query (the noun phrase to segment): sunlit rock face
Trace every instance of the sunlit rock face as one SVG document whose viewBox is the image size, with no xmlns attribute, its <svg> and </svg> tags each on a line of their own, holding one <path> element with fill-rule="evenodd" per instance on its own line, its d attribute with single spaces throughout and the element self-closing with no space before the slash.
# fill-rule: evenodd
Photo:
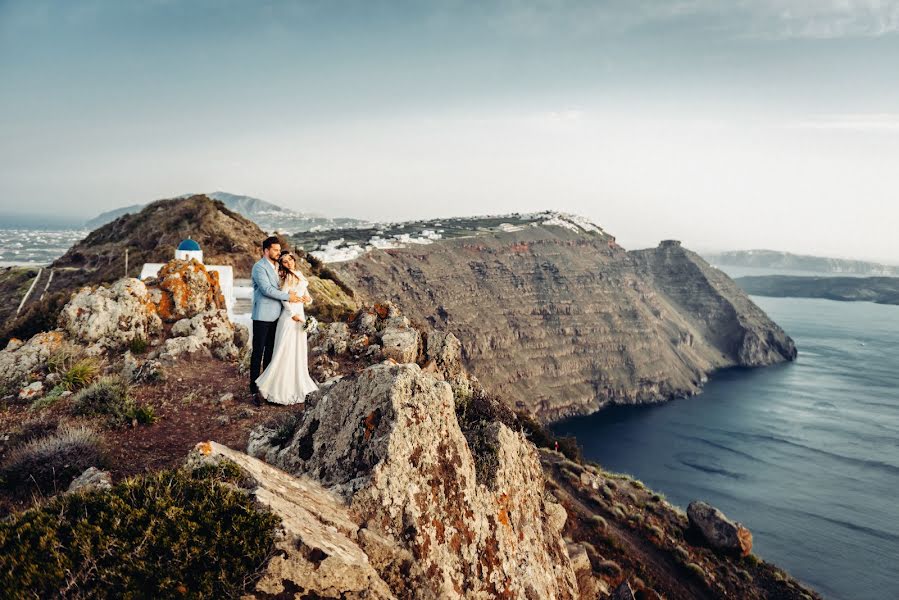
<svg viewBox="0 0 899 600">
<path fill-rule="evenodd" d="M 794 343 L 725 275 L 676 242 L 665 242 L 655 249 L 627 252 L 615 243 L 614 238 L 599 229 L 547 221 L 509 230 L 436 241 L 428 245 L 374 251 L 332 267 L 366 299 L 390 298 L 409 318 L 455 334 L 463 343 L 465 363 L 487 388 L 501 395 L 509 404 L 528 409 L 547 421 L 594 411 L 609 403 L 649 403 L 697 393 L 710 373 L 729 366 L 760 366 L 795 358 Z"/>
<path fill-rule="evenodd" d="M 473 452 L 457 423 L 452 386 L 413 364 L 393 364 L 387 360 L 321 389 L 310 397 L 293 434 L 285 441 L 284 432 L 261 427 L 252 433 L 248 451 L 292 473 L 312 477 L 345 499 L 354 517 L 367 528 L 407 549 L 422 568 L 422 580 L 412 584 L 422 593 L 444 598 L 503 597 L 536 598 L 577 598 L 577 584 L 560 531 L 559 519 L 550 519 L 550 509 L 544 500 L 544 478 L 535 448 L 521 435 L 496 422 L 484 436 L 477 453 Z"/>
</svg>

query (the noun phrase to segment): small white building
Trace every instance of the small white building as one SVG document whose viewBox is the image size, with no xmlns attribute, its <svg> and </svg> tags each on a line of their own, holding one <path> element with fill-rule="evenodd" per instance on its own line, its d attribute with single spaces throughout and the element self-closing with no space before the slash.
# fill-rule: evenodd
<svg viewBox="0 0 899 600">
<path fill-rule="evenodd" d="M 234 274 L 232 266 L 210 265 L 204 265 L 207 270 L 217 272 L 229 319 L 234 323 L 241 323 L 251 329 L 252 324 L 250 314 L 239 314 L 235 313 L 236 298 L 252 298 L 252 289 L 244 286 L 235 286 Z M 189 238 L 180 243 L 174 254 L 174 259 L 185 260 L 195 259 L 203 264 L 203 253 L 198 243 Z M 144 263 L 139 277 L 142 281 L 147 278 L 155 278 L 165 263 Z"/>
</svg>

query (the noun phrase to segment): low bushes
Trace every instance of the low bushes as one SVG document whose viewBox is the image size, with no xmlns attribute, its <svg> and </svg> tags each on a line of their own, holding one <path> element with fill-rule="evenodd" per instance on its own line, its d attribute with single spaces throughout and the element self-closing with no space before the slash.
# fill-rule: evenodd
<svg viewBox="0 0 899 600">
<path fill-rule="evenodd" d="M 135 421 L 144 424 L 149 424 L 155 421 L 155 415 L 151 406 L 138 406 L 132 398 L 130 384 L 119 376 L 107 376 L 101 378 L 91 385 L 77 393 L 73 400 L 73 411 L 75 415 L 94 416 L 105 416 L 111 425 L 121 425 Z"/>
<path fill-rule="evenodd" d="M 93 382 L 96 378 L 100 369 L 100 365 L 95 359 L 89 358 L 85 358 L 76 362 L 62 374 L 60 385 L 64 390 L 71 391 L 76 391 L 84 388 Z"/>
<path fill-rule="evenodd" d="M 36 438 L 10 450 L 0 467 L 0 481 L 3 487 L 20 495 L 30 491 L 36 491 L 43 494 L 49 494 L 66 488 L 72 480 L 90 466 L 97 466 L 104 463 L 104 454 L 101 444 L 101 437 L 94 431 L 86 427 L 62 426 L 55 432 Z"/>
<path fill-rule="evenodd" d="M 44 504 L 0 523 L 0 589 L 5 597 L 176 598 L 236 598 L 249 588 L 273 553 L 279 518 L 258 508 L 250 497 L 230 485 L 235 475 L 222 468 L 192 472 L 182 469 L 133 478 L 105 491 L 88 491 L 61 495 Z"/>
</svg>

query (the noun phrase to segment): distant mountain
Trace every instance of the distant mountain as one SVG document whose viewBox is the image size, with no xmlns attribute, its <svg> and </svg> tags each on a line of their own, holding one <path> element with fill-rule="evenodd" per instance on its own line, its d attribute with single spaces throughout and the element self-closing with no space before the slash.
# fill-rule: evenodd
<svg viewBox="0 0 899 600">
<path fill-rule="evenodd" d="M 703 257 L 714 265 L 815 272 L 819 273 L 860 275 L 899 276 L 899 266 L 894 266 L 858 260 L 801 255 L 771 250 L 745 250 L 743 251 L 731 251 L 714 254 L 707 254 Z"/>
<path fill-rule="evenodd" d="M 883 304 L 899 305 L 899 278 L 889 277 L 809 277 L 776 275 L 778 276 L 753 276 L 737 278 L 735 282 L 749 294 L 759 296 L 782 297 L 822 298 L 840 301 L 865 301 Z"/>
<path fill-rule="evenodd" d="M 339 228 L 351 228 L 356 226 L 369 225 L 371 223 L 351 218 L 330 218 L 312 213 L 294 211 L 257 198 L 218 191 L 204 195 L 209 198 L 220 201 L 229 209 L 255 222 L 265 231 L 275 231 L 291 233 Z M 85 223 L 85 228 L 94 229 L 110 222 L 123 215 L 137 213 L 147 205 L 136 204 L 102 213 Z M 197 194 L 185 194 L 176 198 L 188 198 Z"/>
</svg>

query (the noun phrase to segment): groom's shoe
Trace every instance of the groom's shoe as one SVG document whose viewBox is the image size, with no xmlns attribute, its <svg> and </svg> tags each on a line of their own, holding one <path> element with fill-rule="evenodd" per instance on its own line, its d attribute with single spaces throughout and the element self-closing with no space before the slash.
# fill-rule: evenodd
<svg viewBox="0 0 899 600">
<path fill-rule="evenodd" d="M 254 405 L 258 407 L 262 405 L 260 393 L 257 391 L 252 394 L 252 397 Z"/>
</svg>

